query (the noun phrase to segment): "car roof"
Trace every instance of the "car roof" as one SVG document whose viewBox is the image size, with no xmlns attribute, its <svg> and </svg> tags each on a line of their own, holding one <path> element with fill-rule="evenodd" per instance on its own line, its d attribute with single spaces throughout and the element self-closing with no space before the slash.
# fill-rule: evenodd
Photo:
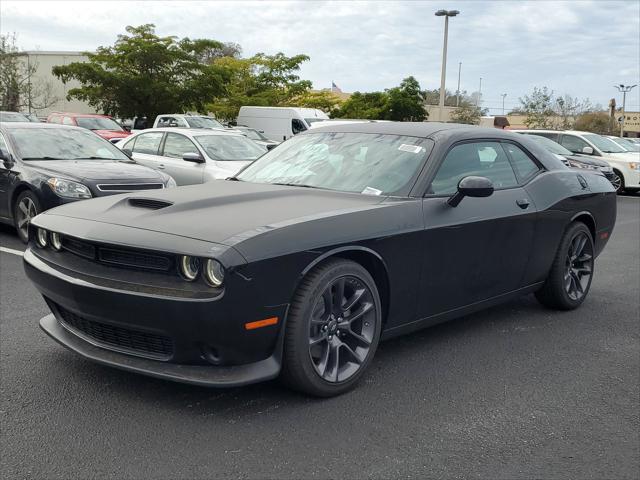
<svg viewBox="0 0 640 480">
<path fill-rule="evenodd" d="M 100 118 L 112 118 L 111 116 L 102 114 L 77 113 L 69 112 L 51 112 L 48 116 L 55 115 L 60 115 L 72 117 L 79 117 Z"/>
<path fill-rule="evenodd" d="M 166 132 L 181 133 L 190 136 L 215 135 L 221 135 L 244 136 L 238 132 L 235 132 L 231 130 L 213 129 L 192 128 L 170 127 L 158 127 L 146 129 L 136 133 L 137 136 L 142 133 L 153 132 Z"/>
<path fill-rule="evenodd" d="M 8 130 L 29 128 L 30 129 L 37 129 L 41 128 L 50 129 L 66 129 L 79 130 L 86 131 L 86 129 L 79 127 L 67 125 L 55 124 L 40 122 L 0 122 L 0 126 Z"/>
<path fill-rule="evenodd" d="M 430 122 L 361 122 L 335 123 L 327 122 L 327 124 L 316 127 L 307 131 L 303 134 L 326 132 L 333 132 L 340 133 L 345 132 L 401 135 L 427 138 L 439 133 L 464 135 L 466 133 L 482 133 L 494 135 L 498 135 L 506 131 L 493 128 L 483 128 L 473 125 L 469 125 L 452 123 Z"/>
</svg>

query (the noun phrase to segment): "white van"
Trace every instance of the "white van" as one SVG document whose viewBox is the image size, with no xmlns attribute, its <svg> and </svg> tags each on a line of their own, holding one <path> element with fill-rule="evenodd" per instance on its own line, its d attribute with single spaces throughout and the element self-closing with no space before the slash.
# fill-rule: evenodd
<svg viewBox="0 0 640 480">
<path fill-rule="evenodd" d="M 326 120 L 330 119 L 325 113 L 318 109 L 291 107 L 270 107 L 244 106 L 240 108 L 237 120 L 237 126 L 246 126 L 264 132 L 265 136 L 272 140 L 279 141 L 283 141 L 298 133 L 307 130 L 313 122 Z"/>
</svg>

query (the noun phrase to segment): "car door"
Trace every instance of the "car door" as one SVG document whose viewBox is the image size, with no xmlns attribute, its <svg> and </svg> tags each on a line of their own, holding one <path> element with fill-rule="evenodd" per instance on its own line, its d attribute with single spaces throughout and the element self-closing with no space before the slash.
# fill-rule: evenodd
<svg viewBox="0 0 640 480">
<path fill-rule="evenodd" d="M 162 155 L 163 163 L 165 167 L 164 172 L 172 176 L 178 185 L 185 185 L 198 184 L 203 182 L 203 174 L 206 163 L 199 163 L 183 160 L 184 153 L 193 153 L 202 154 L 190 138 L 180 133 L 168 132 L 164 141 Z"/>
<path fill-rule="evenodd" d="M 7 218 L 11 216 L 9 201 L 9 190 L 11 171 L 10 164 L 0 159 L 0 217 Z M 2 133 L 0 133 L 0 150 L 5 156 L 9 156 L 10 154 L 7 144 Z"/>
<path fill-rule="evenodd" d="M 423 200 L 423 209 L 425 228 L 423 241 L 424 253 L 421 286 L 422 295 L 419 302 L 420 315 L 425 318 L 505 294 L 521 287 L 531 248 L 536 218 L 535 206 L 521 185 L 535 173 L 530 170 L 527 177 L 517 176 L 507 151 L 500 141 L 465 141 L 451 146 L 438 168 Z M 454 208 L 445 201 L 456 192 L 459 181 L 466 176 L 481 176 L 491 179 L 495 192 L 487 198 L 465 198 Z M 523 152 L 533 170 L 539 171 L 539 166 Z"/>
<path fill-rule="evenodd" d="M 161 143 L 165 132 L 147 132 L 135 136 L 132 140 L 127 141 L 122 148 L 130 151 L 133 159 L 140 164 L 156 169 L 161 170 L 165 170 L 164 160 L 159 154 Z"/>
</svg>

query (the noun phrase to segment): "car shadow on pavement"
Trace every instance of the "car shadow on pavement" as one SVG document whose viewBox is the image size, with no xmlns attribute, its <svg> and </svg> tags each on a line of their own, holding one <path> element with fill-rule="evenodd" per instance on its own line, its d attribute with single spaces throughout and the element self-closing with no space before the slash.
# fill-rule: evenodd
<svg viewBox="0 0 640 480">
<path fill-rule="evenodd" d="M 319 399 L 308 397 L 288 389 L 276 380 L 248 386 L 226 389 L 199 387 L 157 379 L 96 364 L 58 347 L 47 358 L 50 368 L 60 375 L 62 384 L 83 390 L 88 395 L 110 396 L 114 405 L 134 395 L 137 401 L 165 409 L 211 415 L 236 417 L 262 414 L 275 408 L 292 407 L 318 403 L 339 404 L 350 396 L 365 397 L 395 390 L 397 386 L 392 384 L 398 380 L 397 373 L 417 367 L 421 370 L 432 363 L 433 358 L 425 360 L 425 355 L 433 356 L 451 349 L 464 356 L 466 349 L 475 350 L 474 341 L 491 342 L 493 337 L 520 328 L 524 316 L 529 324 L 539 316 L 546 316 L 545 311 L 531 295 L 487 310 L 381 343 L 369 371 L 353 391 L 332 399 Z M 86 390 L 96 389 L 93 393 Z"/>
</svg>

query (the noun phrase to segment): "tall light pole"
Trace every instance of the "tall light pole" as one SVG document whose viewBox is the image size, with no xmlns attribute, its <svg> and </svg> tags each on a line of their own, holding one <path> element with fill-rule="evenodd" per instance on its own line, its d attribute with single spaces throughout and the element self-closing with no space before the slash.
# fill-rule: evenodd
<svg viewBox="0 0 640 480">
<path fill-rule="evenodd" d="M 462 62 L 459 62 L 458 81 L 456 93 L 456 107 L 460 106 L 459 105 L 460 93 L 460 88 L 461 70 L 461 66 Z"/>
<path fill-rule="evenodd" d="M 507 93 L 503 93 L 502 95 L 501 93 L 502 99 L 502 115 L 506 114 L 505 113 L 505 98 L 507 95 Z"/>
<path fill-rule="evenodd" d="M 435 16 L 444 16 L 445 18 L 444 38 L 442 64 L 439 109 L 439 120 L 442 122 L 445 98 L 445 88 L 446 66 L 448 31 L 448 21 L 449 17 L 453 17 L 461 13 L 457 10 L 446 10 L 442 9 L 435 12 Z"/>
<path fill-rule="evenodd" d="M 626 86 L 622 84 L 618 85 L 613 85 L 618 91 L 623 93 L 622 119 L 621 123 L 620 132 L 620 136 L 622 139 L 624 133 L 625 113 L 626 93 L 630 92 L 633 88 L 638 85 Z"/>
<path fill-rule="evenodd" d="M 482 77 L 480 77 L 479 80 L 479 87 L 478 94 L 476 98 L 476 106 L 477 108 L 480 104 L 480 100 L 482 88 Z"/>
</svg>

